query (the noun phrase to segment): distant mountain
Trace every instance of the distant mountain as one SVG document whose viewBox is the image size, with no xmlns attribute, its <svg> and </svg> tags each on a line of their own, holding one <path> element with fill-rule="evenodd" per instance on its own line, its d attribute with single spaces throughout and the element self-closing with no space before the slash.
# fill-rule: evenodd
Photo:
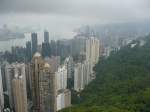
<svg viewBox="0 0 150 112">
<path fill-rule="evenodd" d="M 81 98 L 77 97 L 78 103 L 75 104 L 70 108 L 63 110 L 63 112 L 150 112 L 150 36 L 148 36 L 142 39 L 147 42 L 145 44 L 141 46 L 139 41 L 134 41 L 128 45 L 120 49 L 120 51 L 114 52 L 111 55 L 108 59 L 100 59 L 99 62 L 94 69 L 96 73 L 96 78 L 93 82 L 89 84 L 83 92 L 81 92 L 80 97 Z"/>
</svg>

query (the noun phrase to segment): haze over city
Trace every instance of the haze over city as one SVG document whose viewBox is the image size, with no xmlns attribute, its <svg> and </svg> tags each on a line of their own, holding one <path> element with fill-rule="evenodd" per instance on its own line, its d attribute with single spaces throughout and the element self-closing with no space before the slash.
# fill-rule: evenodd
<svg viewBox="0 0 150 112">
<path fill-rule="evenodd" d="M 150 13 L 150 0 L 0 0 L 0 112 L 150 112 Z"/>
<path fill-rule="evenodd" d="M 60 0 L 27 0 L 1 0 L 0 3 L 0 19 L 1 17 L 0 25 L 3 25 L 5 23 L 12 25 L 35 27 L 40 27 L 44 29 L 45 28 L 49 29 L 51 33 L 55 34 L 59 34 L 68 38 L 73 35 L 72 31 L 75 29 L 84 25 L 105 24 L 114 23 L 127 22 L 144 21 L 149 19 L 150 17 L 149 13 L 150 9 L 150 5 L 149 0 L 126 0 L 122 1 L 118 0 Z"/>
</svg>

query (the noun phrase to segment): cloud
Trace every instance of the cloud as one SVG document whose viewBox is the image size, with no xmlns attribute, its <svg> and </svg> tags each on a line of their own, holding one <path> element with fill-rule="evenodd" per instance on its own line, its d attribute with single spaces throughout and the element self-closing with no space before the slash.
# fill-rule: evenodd
<svg viewBox="0 0 150 112">
<path fill-rule="evenodd" d="M 149 19 L 150 17 L 149 13 L 150 11 L 150 1 L 148 0 L 0 0 L 0 13 L 1 23 L 14 23 L 18 24 L 25 23 L 26 20 L 29 24 L 38 24 L 43 22 L 45 24 L 49 23 L 53 24 L 53 28 L 57 26 L 57 23 L 62 24 L 63 24 L 62 27 L 69 26 L 68 30 L 70 26 L 77 26 L 87 24 L 107 23 L 118 22 L 124 22 L 142 20 Z"/>
<path fill-rule="evenodd" d="M 149 10 L 150 12 L 149 5 L 149 0 L 0 0 L 0 13 L 11 13 L 9 12 L 18 13 L 52 13 L 68 15 L 73 16 L 79 16 L 90 17 L 109 17 L 114 18 L 120 16 L 126 17 L 135 16 L 140 16 L 141 13 L 143 13 L 142 15 L 146 14 L 147 10 Z"/>
</svg>

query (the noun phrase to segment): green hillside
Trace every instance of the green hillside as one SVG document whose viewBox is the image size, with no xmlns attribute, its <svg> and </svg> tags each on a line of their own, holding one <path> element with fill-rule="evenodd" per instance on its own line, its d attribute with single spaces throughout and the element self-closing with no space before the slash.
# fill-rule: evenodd
<svg viewBox="0 0 150 112">
<path fill-rule="evenodd" d="M 77 99 L 75 99 L 81 103 L 75 104 L 70 108 L 63 110 L 63 112 L 150 112 L 150 37 L 149 35 L 146 39 L 147 43 L 143 46 L 141 46 L 138 44 L 135 47 L 131 48 L 131 45 L 121 48 L 121 50 L 117 52 L 112 53 L 111 56 L 107 59 L 100 59 L 99 63 L 96 65 L 95 69 L 97 77 L 92 83 L 87 86 L 85 90 L 81 93 L 81 97 Z M 136 41 L 132 43 L 137 43 L 139 42 L 137 41 Z"/>
</svg>

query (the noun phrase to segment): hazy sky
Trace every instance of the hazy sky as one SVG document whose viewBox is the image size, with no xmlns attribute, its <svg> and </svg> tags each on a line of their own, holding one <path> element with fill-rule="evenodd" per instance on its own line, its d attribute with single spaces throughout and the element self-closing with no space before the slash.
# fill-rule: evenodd
<svg viewBox="0 0 150 112">
<path fill-rule="evenodd" d="M 4 24 L 5 23 L 9 25 L 32 26 L 41 26 L 42 28 L 46 28 L 50 30 L 51 33 L 57 34 L 57 33 L 61 35 L 62 34 L 66 36 L 70 36 L 73 29 L 87 24 L 102 24 L 116 22 L 120 22 L 137 21 L 146 20 L 150 19 L 150 0 L 0 0 L 0 25 Z"/>
</svg>

